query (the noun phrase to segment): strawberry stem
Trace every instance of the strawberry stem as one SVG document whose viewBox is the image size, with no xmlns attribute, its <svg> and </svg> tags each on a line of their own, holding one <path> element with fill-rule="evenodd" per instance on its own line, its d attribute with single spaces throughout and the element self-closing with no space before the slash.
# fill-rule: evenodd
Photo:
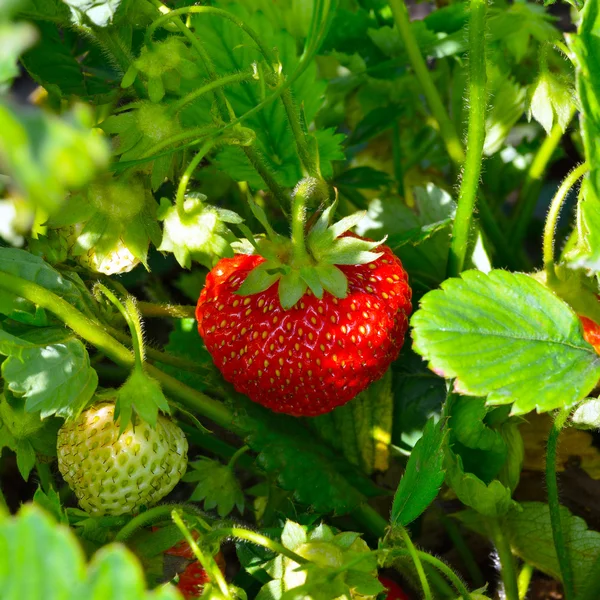
<svg viewBox="0 0 600 600">
<path fill-rule="evenodd" d="M 189 531 L 177 510 L 173 510 L 171 514 L 172 519 L 180 530 L 198 560 L 208 575 L 217 585 L 224 599 L 232 600 L 227 583 L 218 565 L 212 556 L 208 553 L 203 552 Z"/>
<path fill-rule="evenodd" d="M 308 560 L 288 549 L 278 542 L 255 531 L 250 530 L 238 527 L 216 529 L 211 531 L 209 536 L 217 538 L 230 538 L 230 537 L 242 539 L 263 547 L 286 557 L 301 565 L 309 562 Z"/>
<path fill-rule="evenodd" d="M 248 451 L 250 450 L 250 446 L 246 445 L 244 445 L 235 452 L 229 461 L 227 467 L 232 470 L 233 470 L 238 459 L 244 454 Z"/>
<path fill-rule="evenodd" d="M 135 301 L 130 295 L 125 299 L 125 307 L 120 300 L 107 287 L 98 282 L 94 287 L 94 295 L 101 293 L 116 307 L 126 322 L 130 330 L 131 334 L 135 359 L 135 368 L 143 370 L 143 363 L 145 358 L 143 340 L 143 335 L 140 316 L 135 305 Z"/>
<path fill-rule="evenodd" d="M 411 539 L 408 533 L 404 527 L 399 528 L 400 533 L 415 567 L 423 591 L 424 599 L 427 600 L 432 600 L 431 590 L 418 552 Z"/>
<path fill-rule="evenodd" d="M 571 171 L 563 181 L 551 202 L 544 229 L 543 246 L 543 261 L 548 283 L 552 284 L 557 281 L 557 277 L 555 269 L 554 252 L 554 239 L 559 216 L 564 202 L 570 191 L 577 181 L 589 171 L 589 164 L 583 163 Z"/>
<path fill-rule="evenodd" d="M 203 159 L 216 143 L 216 140 L 210 140 L 205 142 L 199 151 L 189 163 L 184 173 L 180 178 L 176 194 L 176 206 L 178 214 L 181 219 L 185 219 L 185 209 L 184 205 L 185 201 L 185 195 L 189 181 L 193 173 Z"/>
<path fill-rule="evenodd" d="M 448 262 L 448 276 L 457 277 L 463 270 L 469 244 L 474 212 L 477 198 L 486 130 L 485 126 L 487 101 L 486 50 L 486 22 L 487 0 L 470 0 L 469 36 L 469 94 L 468 101 L 469 111 L 466 153 L 455 219 L 453 225 Z"/>
</svg>

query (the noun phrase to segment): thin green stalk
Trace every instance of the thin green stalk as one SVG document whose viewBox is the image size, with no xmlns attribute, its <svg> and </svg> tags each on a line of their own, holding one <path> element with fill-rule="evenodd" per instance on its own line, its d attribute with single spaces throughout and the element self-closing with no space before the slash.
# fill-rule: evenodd
<svg viewBox="0 0 600 600">
<path fill-rule="evenodd" d="M 157 318 L 166 317 L 178 319 L 185 318 L 195 318 L 195 306 L 160 304 L 142 301 L 138 301 L 137 306 L 143 316 L 150 318 L 155 317 Z"/>
<path fill-rule="evenodd" d="M 101 292 L 117 309 L 127 324 L 130 330 L 135 360 L 135 364 L 136 368 L 142 369 L 145 357 L 144 350 L 143 335 L 139 315 L 131 299 L 127 298 L 126 302 L 127 306 L 123 305 L 113 292 L 101 283 L 97 283 L 94 287 L 94 293 Z"/>
<path fill-rule="evenodd" d="M 432 596 L 430 586 L 425 573 L 419 554 L 419 552 L 414 545 L 408 533 L 404 527 L 400 527 L 400 532 L 415 567 L 423 592 L 425 600 L 432 600 Z"/>
<path fill-rule="evenodd" d="M 134 366 L 135 360 L 131 351 L 121 344 L 105 331 L 101 326 L 84 315 L 63 299 L 43 287 L 3 271 L 0 277 L 0 289 L 4 290 L 26 299 L 51 312 L 88 343 L 94 346 L 119 365 L 130 368 Z M 186 406 L 235 433 L 243 433 L 234 423 L 234 415 L 225 405 L 210 397 L 189 387 L 151 365 L 146 365 L 146 372 L 159 381 L 167 393 L 181 400 Z"/>
<path fill-rule="evenodd" d="M 550 133 L 544 140 L 537 152 L 530 166 L 517 201 L 512 218 L 512 224 L 509 236 L 511 244 L 520 244 L 526 234 L 528 225 L 532 217 L 539 195 L 544 177 L 553 155 L 563 136 L 563 130 L 558 122 L 552 128 Z"/>
<path fill-rule="evenodd" d="M 569 192 L 579 179 L 588 172 L 589 168 L 588 163 L 583 163 L 571 171 L 563 181 L 551 202 L 544 229 L 543 246 L 543 256 L 544 268 L 549 282 L 556 281 L 555 265 L 554 258 L 554 239 L 560 211 Z"/>
<path fill-rule="evenodd" d="M 562 524 L 556 466 L 559 435 L 565 425 L 570 414 L 569 410 L 563 409 L 557 415 L 553 423 L 547 442 L 546 465 L 546 482 L 549 510 L 555 549 L 563 584 L 565 600 L 574 600 L 575 594 L 573 570 Z"/>
<path fill-rule="evenodd" d="M 506 600 L 518 600 L 519 597 L 518 590 L 517 576 L 515 562 L 510 544 L 504 533 L 498 520 L 491 517 L 488 521 L 490 528 L 493 542 L 499 557 L 501 575 L 504 586 L 504 591 Z"/>
<path fill-rule="evenodd" d="M 190 179 L 199 164 L 205 157 L 215 144 L 215 141 L 206 141 L 198 152 L 190 162 L 182 176 L 180 178 L 176 194 L 176 206 L 178 214 L 181 219 L 185 218 L 185 209 L 184 205 L 185 199 L 185 194 Z"/>
<path fill-rule="evenodd" d="M 202 514 L 197 508 L 192 505 L 163 504 L 141 513 L 131 519 L 127 524 L 122 527 L 116 535 L 114 541 L 117 542 L 124 542 L 128 539 L 139 529 L 153 524 L 159 522 L 167 520 L 171 521 L 171 514 L 173 510 L 181 510 L 185 513 L 188 513 L 194 517 L 202 516 Z"/>
<path fill-rule="evenodd" d="M 309 562 L 307 559 L 286 548 L 281 544 L 257 532 L 239 527 L 230 527 L 226 528 L 215 529 L 210 532 L 210 536 L 217 539 L 221 538 L 232 537 L 242 539 L 263 547 L 289 558 L 299 564 L 305 564 Z"/>
<path fill-rule="evenodd" d="M 453 226 L 448 263 L 448 276 L 458 276 L 463 268 L 467 251 L 479 183 L 485 136 L 486 102 L 486 65 L 485 44 L 487 0 L 470 0 L 469 41 L 469 112 L 466 156 L 455 218 Z"/>
<path fill-rule="evenodd" d="M 307 201 L 311 196 L 314 190 L 316 180 L 312 178 L 305 178 L 296 187 L 293 193 L 292 199 L 291 216 L 291 236 L 293 252 L 293 260 L 296 265 L 300 265 L 308 260 L 308 253 L 305 242 L 305 229 L 306 207 Z"/>
<path fill-rule="evenodd" d="M 215 91 L 216 90 L 233 84 L 245 82 L 255 78 L 255 73 L 252 71 L 245 71 L 227 76 L 221 77 L 212 81 L 205 85 L 193 90 L 169 107 L 170 114 L 176 114 L 189 104 L 204 95 Z"/>
<path fill-rule="evenodd" d="M 172 512 L 172 519 L 180 530 L 198 560 L 211 579 L 213 579 L 220 591 L 223 598 L 232 600 L 226 580 L 221 570 L 212 556 L 203 552 L 198 545 L 183 522 L 179 513 L 175 509 Z"/>
<path fill-rule="evenodd" d="M 430 563 L 432 565 L 442 573 L 443 573 L 448 580 L 452 582 L 453 585 L 462 597 L 462 600 L 471 600 L 471 596 L 467 588 L 464 584 L 451 568 L 447 566 L 444 562 L 429 554 L 422 551 L 418 551 L 417 554 L 422 561 Z"/>
<path fill-rule="evenodd" d="M 519 574 L 518 579 L 518 588 L 519 600 L 525 600 L 529 589 L 530 584 L 534 569 L 530 563 L 525 563 L 522 568 Z"/>
<path fill-rule="evenodd" d="M 480 568 L 454 519 L 450 518 L 441 511 L 439 513 L 440 519 L 461 559 L 469 574 L 475 587 L 479 588 L 485 586 L 485 580 Z"/>
<path fill-rule="evenodd" d="M 408 11 L 404 0 L 388 0 L 397 27 L 405 47 L 411 64 L 433 115 L 438 124 L 440 132 L 448 153 L 454 163 L 461 164 L 464 160 L 464 154 L 461 142 L 455 127 L 449 117 L 421 53 L 411 28 Z"/>
<path fill-rule="evenodd" d="M 232 470 L 234 469 L 237 462 L 240 458 L 242 456 L 247 452 L 250 450 L 250 446 L 246 445 L 244 445 L 235 452 L 232 456 L 228 463 L 228 468 Z"/>
</svg>

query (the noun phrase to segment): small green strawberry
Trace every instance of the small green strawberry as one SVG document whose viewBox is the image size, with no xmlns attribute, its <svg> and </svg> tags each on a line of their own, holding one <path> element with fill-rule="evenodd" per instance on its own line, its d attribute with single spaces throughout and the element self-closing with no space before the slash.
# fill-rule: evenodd
<svg viewBox="0 0 600 600">
<path fill-rule="evenodd" d="M 135 422 L 135 427 L 129 426 L 119 436 L 119 423 L 114 421 L 114 404 L 105 402 L 96 405 L 84 412 L 74 421 L 65 423 L 59 431 L 57 448 L 59 469 L 64 478 L 78 498 L 80 506 L 92 515 L 120 515 L 134 511 L 143 505 L 149 506 L 157 503 L 174 488 L 185 472 L 187 464 L 187 440 L 181 429 L 166 417 L 159 416 L 155 428 L 142 421 Z"/>
</svg>

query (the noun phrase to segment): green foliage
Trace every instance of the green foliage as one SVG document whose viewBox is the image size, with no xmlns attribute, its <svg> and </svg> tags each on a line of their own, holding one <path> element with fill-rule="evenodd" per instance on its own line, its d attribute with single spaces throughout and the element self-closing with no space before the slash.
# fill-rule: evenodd
<svg viewBox="0 0 600 600">
<path fill-rule="evenodd" d="M 224 517 L 230 514 L 235 506 L 241 515 L 244 511 L 244 495 L 239 482 L 235 475 L 232 466 L 222 464 L 217 461 L 202 457 L 200 460 L 189 463 L 190 471 L 185 475 L 183 480 L 189 482 L 198 482 L 189 500 L 200 502 L 204 499 L 204 509 L 208 511 L 215 509 L 220 517 Z"/>
<path fill-rule="evenodd" d="M 389 465 L 389 458 L 393 410 L 392 379 L 390 371 L 383 378 L 375 382 L 351 402 L 334 410 L 330 413 L 309 420 L 309 425 L 317 431 L 321 437 L 335 448 L 341 450 L 348 461 L 369 475 L 376 471 L 386 471 Z"/>
<path fill-rule="evenodd" d="M 391 523 L 406 526 L 418 517 L 433 501 L 437 495 L 444 480 L 444 447 L 446 432 L 441 423 L 436 423 L 429 419 L 421 437 L 413 449 L 404 474 L 397 489 L 391 513 Z"/>
<path fill-rule="evenodd" d="M 27 332 L 18 338 L 0 329 L 0 353 L 8 357 L 2 364 L 1 373 L 8 389 L 15 394 L 26 398 L 25 407 L 28 412 L 39 412 L 42 418 L 56 414 L 68 418 L 74 418 L 81 412 L 94 393 L 98 384 L 98 378 L 95 370 L 91 367 L 87 351 L 82 342 L 64 329 L 46 328 Z"/>
<path fill-rule="evenodd" d="M 34 505 L 26 505 L 16 517 L 0 516 L 0 582 L 5 600 L 46 597 L 67 600 L 86 597 L 96 600 L 116 600 L 120 598 L 131 600 L 175 600 L 180 597 L 169 585 L 153 592 L 146 592 L 142 569 L 134 555 L 123 547 L 118 545 L 107 546 L 94 556 L 88 566 L 85 560 L 83 551 L 74 534 L 63 525 L 56 525 L 48 515 Z"/>
<path fill-rule="evenodd" d="M 486 395 L 489 405 L 512 404 L 512 414 L 522 414 L 534 409 L 540 412 L 573 405 L 588 394 L 600 377 L 600 362 L 598 356 L 583 337 L 580 323 L 573 311 L 541 284 L 528 275 L 494 271 L 486 275 L 476 271 L 466 271 L 461 278 L 446 280 L 441 289 L 428 293 L 421 301 L 421 310 L 412 318 L 414 348 L 427 359 L 435 372 L 448 378 L 456 378 L 454 385 L 456 391 L 470 395 Z"/>
<path fill-rule="evenodd" d="M 501 519 L 500 525 L 510 544 L 514 553 L 540 571 L 560 580 L 560 571 L 553 540 L 553 531 L 551 526 L 548 505 L 537 502 L 524 502 Z M 571 514 L 567 508 L 561 507 L 561 517 L 566 539 L 566 545 L 574 572 L 576 589 L 584 590 L 589 579 L 593 572 L 600 547 L 600 533 L 588 529 L 584 520 Z M 485 525 L 480 515 L 470 510 L 455 515 L 464 525 L 477 532 L 485 535 Z"/>
</svg>

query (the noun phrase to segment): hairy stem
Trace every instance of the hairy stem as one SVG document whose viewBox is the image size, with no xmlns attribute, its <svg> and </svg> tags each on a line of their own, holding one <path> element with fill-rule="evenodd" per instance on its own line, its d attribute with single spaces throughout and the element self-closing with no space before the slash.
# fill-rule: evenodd
<svg viewBox="0 0 600 600">
<path fill-rule="evenodd" d="M 202 161 L 215 144 L 215 141 L 207 141 L 189 163 L 183 174 L 180 178 L 176 194 L 176 206 L 179 217 L 183 220 L 186 216 L 184 204 L 185 202 L 185 195 L 189 181 L 191 177 L 201 161 Z"/>
<path fill-rule="evenodd" d="M 433 115 L 438 124 L 440 132 L 448 153 L 454 163 L 461 164 L 465 158 L 461 142 L 454 126 L 448 115 L 419 48 L 411 28 L 408 11 L 404 0 L 388 0 L 397 27 L 401 36 L 411 64 Z"/>
<path fill-rule="evenodd" d="M 170 114 L 176 114 L 189 104 L 204 95 L 213 92 L 218 89 L 226 86 L 251 80 L 255 78 L 254 71 L 246 71 L 226 76 L 220 77 L 190 92 L 169 107 Z"/>
<path fill-rule="evenodd" d="M 305 564 L 309 562 L 307 559 L 286 548 L 281 544 L 257 532 L 239 527 L 230 527 L 228 528 L 215 529 L 210 532 L 211 537 L 219 538 L 232 537 L 248 541 L 282 555 L 290 559 L 299 564 Z"/>
<path fill-rule="evenodd" d="M 422 561 L 430 563 L 432 565 L 442 573 L 452 584 L 461 596 L 463 600 L 471 600 L 471 596 L 467 588 L 458 576 L 454 572 L 451 568 L 447 566 L 444 562 L 425 552 L 421 551 L 417 551 L 418 556 Z"/>
<path fill-rule="evenodd" d="M 546 484 L 548 496 L 548 503 L 554 543 L 557 558 L 563 582 L 565 600 L 572 600 L 575 596 L 573 571 L 570 556 L 567 547 L 562 523 L 557 476 L 557 453 L 559 436 L 570 414 L 569 410 L 563 409 L 557 415 L 553 423 L 547 442 L 546 465 Z"/>
<path fill-rule="evenodd" d="M 185 318 L 195 318 L 195 306 L 163 304 L 158 304 L 142 301 L 138 301 L 137 306 L 142 315 L 149 318 L 155 317 L 157 318 L 166 317 L 178 319 Z"/>
<path fill-rule="evenodd" d="M 495 518 L 489 518 L 488 522 L 491 532 L 493 542 L 499 557 L 501 575 L 504 587 L 504 591 L 506 600 L 519 600 L 517 577 L 515 562 L 510 544 L 503 531 L 500 522 Z"/>
<path fill-rule="evenodd" d="M 2 272 L 0 278 L 0 289 L 10 292 L 26 299 L 51 312 L 88 343 L 94 346 L 119 365 L 129 368 L 134 366 L 135 360 L 131 351 L 117 341 L 101 326 L 84 315 L 60 297 L 41 286 L 8 273 Z M 181 400 L 183 404 L 205 416 L 214 422 L 238 434 L 242 433 L 234 423 L 234 415 L 226 406 L 210 397 L 189 387 L 151 365 L 146 365 L 146 372 L 161 383 L 166 392 Z"/>
<path fill-rule="evenodd" d="M 463 268 L 467 251 L 479 183 L 485 136 L 486 98 L 486 73 L 485 40 L 487 0 L 470 0 L 469 41 L 469 111 L 466 156 L 455 218 L 452 233 L 448 265 L 448 276 L 458 276 Z"/>
<path fill-rule="evenodd" d="M 94 292 L 101 292 L 117 309 L 127 324 L 130 330 L 135 360 L 135 367 L 141 369 L 145 358 L 142 329 L 139 317 L 132 301 L 130 299 L 127 307 L 123 305 L 121 301 L 107 287 L 98 282 L 94 287 Z"/>
<path fill-rule="evenodd" d="M 404 527 L 400 527 L 400 532 L 415 567 L 423 592 L 425 600 L 432 600 L 431 590 L 422 564 L 419 552 L 414 545 L 408 533 Z"/>
<path fill-rule="evenodd" d="M 138 529 L 151 525 L 155 523 L 171 519 L 171 514 L 173 510 L 178 510 L 196 517 L 203 515 L 194 505 L 163 504 L 141 513 L 131 519 L 126 525 L 122 527 L 116 535 L 114 541 L 117 542 L 123 542 L 130 538 Z"/>
<path fill-rule="evenodd" d="M 220 591 L 223 598 L 232 600 L 226 580 L 215 560 L 211 555 L 208 555 L 202 551 L 183 522 L 180 515 L 177 510 L 172 510 L 172 519 L 184 536 L 187 542 L 207 574 L 213 579 Z"/>
<path fill-rule="evenodd" d="M 461 559 L 465 566 L 470 577 L 477 588 L 485 586 L 485 580 L 480 568 L 464 538 L 461 533 L 456 521 L 440 511 L 440 519 Z"/>
<path fill-rule="evenodd" d="M 562 127 L 556 122 L 549 135 L 544 140 L 537 152 L 529 168 L 514 211 L 511 230 L 509 236 L 511 244 L 519 245 L 526 235 L 528 225 L 532 217 L 539 195 L 543 179 L 553 155 L 563 136 Z"/>
<path fill-rule="evenodd" d="M 543 246 L 543 256 L 544 268 L 549 282 L 556 281 L 555 265 L 554 258 L 554 239 L 560 211 L 569 192 L 579 179 L 589 171 L 589 167 L 587 163 L 583 163 L 571 171 L 564 180 L 560 186 L 551 202 L 544 229 Z"/>
</svg>

